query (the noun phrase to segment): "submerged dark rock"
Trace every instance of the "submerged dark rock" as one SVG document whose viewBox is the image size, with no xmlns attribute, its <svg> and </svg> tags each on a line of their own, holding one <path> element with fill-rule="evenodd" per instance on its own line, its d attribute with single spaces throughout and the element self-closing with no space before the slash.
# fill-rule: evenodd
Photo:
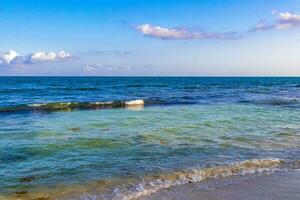
<svg viewBox="0 0 300 200">
<path fill-rule="evenodd" d="M 20 191 L 16 191 L 14 194 L 18 196 L 22 196 L 27 194 L 29 192 L 27 191 L 24 190 Z"/>
<path fill-rule="evenodd" d="M 26 177 L 20 178 L 20 182 L 30 182 L 34 180 L 36 178 L 33 176 L 30 176 Z"/>
<path fill-rule="evenodd" d="M 78 132 L 82 129 L 79 127 L 75 127 L 73 128 L 72 128 L 67 129 L 74 132 Z"/>
<path fill-rule="evenodd" d="M 50 200 L 50 198 L 46 197 L 39 197 L 37 198 L 32 199 L 34 200 Z"/>
</svg>

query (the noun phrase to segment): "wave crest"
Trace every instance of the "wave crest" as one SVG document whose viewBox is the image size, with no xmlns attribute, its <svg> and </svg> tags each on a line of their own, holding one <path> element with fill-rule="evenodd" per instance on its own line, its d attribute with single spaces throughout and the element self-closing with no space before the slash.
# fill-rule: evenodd
<svg viewBox="0 0 300 200">
<path fill-rule="evenodd" d="M 124 101 L 119 101 L 97 102 L 56 102 L 52 103 L 34 104 L 29 104 L 19 105 L 8 107 L 4 107 L 0 108 L 0 113 L 3 112 L 8 112 L 29 111 L 58 111 L 80 109 L 103 109 L 120 108 L 124 108 L 128 107 L 139 106 L 139 107 L 144 106 L 145 102 L 144 100 L 140 99 L 136 100 Z"/>
</svg>

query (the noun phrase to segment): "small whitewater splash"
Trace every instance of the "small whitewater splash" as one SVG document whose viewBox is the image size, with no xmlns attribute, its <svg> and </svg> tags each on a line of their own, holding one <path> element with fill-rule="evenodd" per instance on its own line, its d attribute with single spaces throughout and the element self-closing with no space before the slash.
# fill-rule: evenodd
<svg viewBox="0 0 300 200">
<path fill-rule="evenodd" d="M 142 105 L 143 106 L 145 102 L 143 101 L 145 100 L 130 100 L 132 101 L 127 101 L 125 102 L 125 106 L 141 106 Z"/>
</svg>

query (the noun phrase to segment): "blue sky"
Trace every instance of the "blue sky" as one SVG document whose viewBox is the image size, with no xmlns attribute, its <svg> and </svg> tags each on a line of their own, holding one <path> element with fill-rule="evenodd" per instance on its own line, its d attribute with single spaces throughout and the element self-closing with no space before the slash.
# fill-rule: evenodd
<svg viewBox="0 0 300 200">
<path fill-rule="evenodd" d="M 133 0 L 65 0 L 0 0 L 0 75 L 96 75 L 178 75 L 211 76 L 251 76 L 260 75 L 264 76 L 285 75 L 300 76 L 300 1 L 278 0 L 245 1 L 241 0 L 180 0 L 176 1 L 168 0 L 153 0 L 149 1 Z"/>
</svg>

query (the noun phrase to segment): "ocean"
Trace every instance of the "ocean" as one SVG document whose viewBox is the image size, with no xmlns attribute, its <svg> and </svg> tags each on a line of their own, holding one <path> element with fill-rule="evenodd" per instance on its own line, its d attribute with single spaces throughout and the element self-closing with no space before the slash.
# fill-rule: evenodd
<svg viewBox="0 0 300 200">
<path fill-rule="evenodd" d="M 300 168 L 300 78 L 256 77 L 0 77 L 0 199 L 117 199 L 134 199 L 153 194 L 165 188 L 231 177 L 241 177 L 250 175 L 292 171 Z"/>
</svg>

